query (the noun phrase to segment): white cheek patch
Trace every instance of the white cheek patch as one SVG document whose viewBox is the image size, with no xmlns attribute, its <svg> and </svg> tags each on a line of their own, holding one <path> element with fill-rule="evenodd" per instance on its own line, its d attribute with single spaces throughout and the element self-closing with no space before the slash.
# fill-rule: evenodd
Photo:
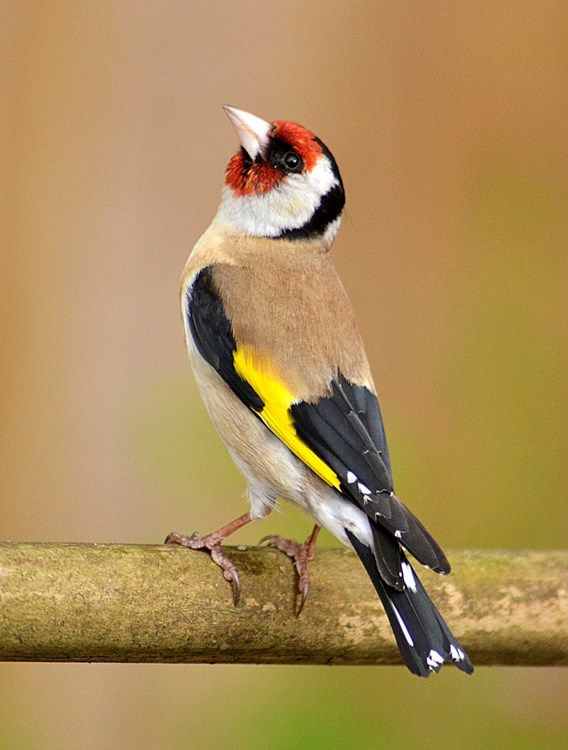
<svg viewBox="0 0 568 750">
<path fill-rule="evenodd" d="M 333 172 L 328 158 L 323 155 L 318 158 L 313 168 L 308 172 L 302 175 L 291 175 L 291 177 L 302 179 L 309 185 L 310 189 L 320 197 L 327 193 L 332 187 L 337 184 L 337 180 Z"/>
<path fill-rule="evenodd" d="M 226 186 L 223 190 L 221 203 L 215 220 L 221 224 L 226 224 L 249 235 L 263 237 L 276 237 L 286 230 L 297 229 L 309 221 L 319 206 L 323 196 L 338 183 L 326 155 L 321 155 L 311 171 L 301 174 L 292 174 L 285 177 L 281 183 L 266 193 L 242 196 L 236 196 L 231 188 Z M 332 240 L 339 227 L 339 219 L 335 219 L 325 232 Z"/>
</svg>

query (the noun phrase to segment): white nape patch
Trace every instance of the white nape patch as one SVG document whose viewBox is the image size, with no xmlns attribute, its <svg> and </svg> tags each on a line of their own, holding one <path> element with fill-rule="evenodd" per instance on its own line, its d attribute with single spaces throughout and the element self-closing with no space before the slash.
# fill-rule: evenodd
<svg viewBox="0 0 568 750">
<path fill-rule="evenodd" d="M 463 651 L 452 644 L 450 644 L 450 652 L 451 658 L 455 661 L 461 661 L 465 659 L 465 655 Z"/>
<path fill-rule="evenodd" d="M 399 530 L 395 530 L 394 534 L 395 538 L 401 539 L 402 537 L 402 532 Z"/>
<path fill-rule="evenodd" d="M 405 638 L 410 646 L 414 646 L 413 640 L 401 616 L 395 606 L 394 606 L 391 601 L 391 605 L 394 612 L 405 637 Z"/>
<path fill-rule="evenodd" d="M 358 482 L 357 487 L 359 491 L 360 492 L 365 495 L 370 495 L 371 491 L 367 486 L 360 482 Z"/>
<path fill-rule="evenodd" d="M 341 215 L 328 225 L 326 230 L 323 235 L 323 239 L 326 244 L 331 245 L 337 234 L 340 228 L 341 222 Z"/>
<path fill-rule="evenodd" d="M 356 482 L 357 481 L 357 477 L 353 472 L 349 471 L 347 473 L 347 480 L 348 484 L 352 484 Z"/>
<path fill-rule="evenodd" d="M 323 153 L 309 172 L 288 175 L 276 187 L 265 193 L 241 196 L 237 196 L 230 187 L 224 186 L 220 205 L 214 223 L 228 225 L 248 235 L 263 237 L 276 237 L 286 230 L 299 228 L 308 222 L 318 207 L 322 197 L 338 182 L 333 173 L 329 159 Z M 338 223 L 331 241 L 339 227 Z"/>
<path fill-rule="evenodd" d="M 426 661 L 429 667 L 434 670 L 438 669 L 441 664 L 445 663 L 443 657 L 436 651 L 433 648 L 429 653 L 427 657 Z"/>
<path fill-rule="evenodd" d="M 401 564 L 403 579 L 405 584 L 412 592 L 416 593 L 417 590 L 416 583 L 413 572 L 410 566 L 407 562 L 402 562 Z"/>
</svg>

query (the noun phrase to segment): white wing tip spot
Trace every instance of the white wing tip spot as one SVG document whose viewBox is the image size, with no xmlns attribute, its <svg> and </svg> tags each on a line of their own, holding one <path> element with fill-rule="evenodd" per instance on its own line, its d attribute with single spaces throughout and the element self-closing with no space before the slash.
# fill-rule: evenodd
<svg viewBox="0 0 568 750">
<path fill-rule="evenodd" d="M 359 491 L 363 494 L 365 495 L 369 495 L 371 494 L 371 490 L 364 484 L 360 482 L 358 482 L 357 486 Z"/>
<path fill-rule="evenodd" d="M 353 472 L 349 471 L 347 473 L 347 482 L 350 484 L 352 484 L 356 482 L 357 481 L 357 477 Z"/>
</svg>

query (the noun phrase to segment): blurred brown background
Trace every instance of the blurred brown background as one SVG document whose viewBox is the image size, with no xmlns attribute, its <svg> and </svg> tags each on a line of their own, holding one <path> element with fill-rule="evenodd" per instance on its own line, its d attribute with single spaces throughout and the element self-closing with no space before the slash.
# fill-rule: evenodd
<svg viewBox="0 0 568 750">
<path fill-rule="evenodd" d="M 568 5 L 564 2 L 245 2 L 4 1 L 0 4 L 1 274 L 1 332 L 0 537 L 17 540 L 158 542 L 172 529 L 208 531 L 244 510 L 243 485 L 204 415 L 186 362 L 178 302 L 178 280 L 186 255 L 216 210 L 225 163 L 237 144 L 219 104 L 230 103 L 269 119 L 290 117 L 310 127 L 334 150 L 346 184 L 349 205 L 334 255 L 359 317 L 382 399 L 399 491 L 445 546 L 558 548 L 566 543 L 566 313 Z M 470 680 L 450 669 L 424 683 L 398 668 L 324 668 L 0 664 L 0 747 L 11 748 L 301 747 L 546 748 L 565 746 L 567 675 L 562 670 L 479 669 Z M 310 523 L 288 508 L 238 535 L 235 541 L 252 542 L 270 531 L 305 536 Z"/>
</svg>

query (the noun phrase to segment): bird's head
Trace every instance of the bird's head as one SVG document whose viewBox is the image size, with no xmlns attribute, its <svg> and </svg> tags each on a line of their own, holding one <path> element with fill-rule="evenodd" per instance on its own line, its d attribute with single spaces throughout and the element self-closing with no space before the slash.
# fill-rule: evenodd
<svg viewBox="0 0 568 750">
<path fill-rule="evenodd" d="M 250 113 L 225 105 L 225 110 L 239 138 L 241 148 L 229 161 L 226 171 L 225 185 L 217 218 L 218 222 L 250 236 L 277 238 L 292 240 L 301 239 L 318 239 L 329 245 L 338 231 L 345 200 L 343 185 L 335 160 L 327 147 L 312 133 L 298 124 L 290 121 L 276 120 L 270 123 Z"/>
</svg>

